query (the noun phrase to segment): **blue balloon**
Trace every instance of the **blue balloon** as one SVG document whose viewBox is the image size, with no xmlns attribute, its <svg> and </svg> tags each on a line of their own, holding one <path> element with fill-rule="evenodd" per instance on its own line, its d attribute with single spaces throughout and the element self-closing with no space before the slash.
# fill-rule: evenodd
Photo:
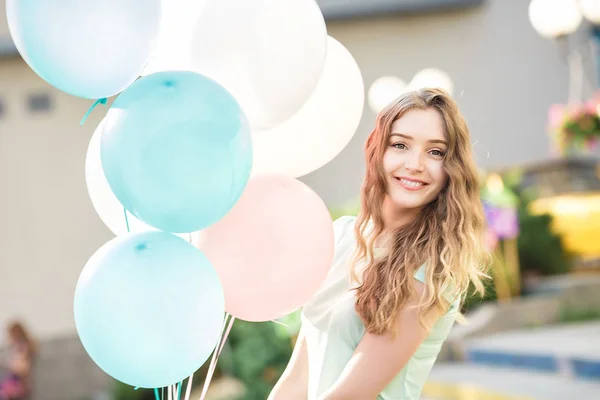
<svg viewBox="0 0 600 400">
<path fill-rule="evenodd" d="M 74 314 L 77 331 L 84 347 L 95 363 L 109 375 L 129 385 L 147 388 L 162 387 L 179 382 L 193 373 L 204 363 L 216 346 L 221 332 L 225 311 L 223 290 L 217 274 L 203 253 L 181 238 L 164 232 L 152 231 L 142 233 L 119 236 L 101 247 L 86 264 L 77 283 L 74 300 Z"/>
<path fill-rule="evenodd" d="M 109 97 L 120 92 L 134 82 L 143 70 L 149 59 L 159 33 L 161 10 L 161 0 L 7 0 L 6 7 L 8 26 L 13 40 L 22 57 L 39 76 L 60 90 L 79 97 L 94 99 Z"/>
<path fill-rule="evenodd" d="M 252 165 L 252 151 L 250 131 L 246 118 L 234 97 L 215 81 L 191 71 L 158 72 L 141 78 L 119 95 L 108 112 L 101 139 L 101 156 L 104 173 L 114 194 L 127 210 L 146 223 L 164 231 L 178 233 L 198 231 L 220 220 L 238 200 L 248 181 Z"/>
</svg>

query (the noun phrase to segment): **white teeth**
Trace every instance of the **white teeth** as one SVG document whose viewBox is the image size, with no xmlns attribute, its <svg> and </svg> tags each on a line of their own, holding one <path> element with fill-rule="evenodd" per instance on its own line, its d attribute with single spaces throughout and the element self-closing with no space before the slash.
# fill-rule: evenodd
<svg viewBox="0 0 600 400">
<path fill-rule="evenodd" d="M 400 179 L 401 182 L 405 185 L 413 187 L 419 187 L 423 185 L 423 183 L 419 182 L 410 181 L 405 179 Z"/>
</svg>

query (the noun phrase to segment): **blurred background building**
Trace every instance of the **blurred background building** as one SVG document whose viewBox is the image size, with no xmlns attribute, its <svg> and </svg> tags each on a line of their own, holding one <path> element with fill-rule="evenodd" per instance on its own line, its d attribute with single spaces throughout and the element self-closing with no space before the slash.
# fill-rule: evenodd
<svg viewBox="0 0 600 400">
<path fill-rule="evenodd" d="M 554 40 L 539 34 L 531 23 L 528 0 L 319 0 L 330 33 L 350 50 L 361 69 L 365 83 L 367 104 L 357 134 L 343 152 L 328 165 L 301 179 L 318 192 L 335 213 L 352 209 L 364 173 L 363 142 L 373 127 L 378 108 L 404 90 L 420 83 L 443 86 L 453 94 L 468 121 L 479 166 L 486 174 L 499 173 L 505 186 L 517 195 L 521 232 L 518 245 L 521 271 L 517 290 L 514 286 L 506 299 L 491 300 L 474 310 L 470 325 L 457 327 L 424 394 L 430 398 L 447 399 L 525 398 L 529 399 L 600 398 L 600 355 L 597 343 L 600 327 L 593 319 L 600 318 L 600 275 L 595 274 L 600 256 L 600 184 L 596 150 L 592 148 L 566 155 L 554 151 L 548 116 L 552 105 L 587 101 L 596 95 L 598 60 L 590 37 L 593 27 L 587 18 Z M 112 393 L 113 382 L 90 362 L 75 334 L 72 307 L 74 289 L 79 273 L 90 256 L 113 236 L 96 215 L 85 188 L 84 165 L 87 144 L 105 110 L 96 109 L 82 127 L 78 123 L 93 102 L 64 94 L 42 81 L 20 57 L 10 39 L 3 11 L 0 18 L 0 327 L 15 318 L 25 321 L 41 344 L 40 363 L 36 366 L 37 399 L 84 399 L 100 393 Z M 282 361 L 266 360 L 259 374 L 253 369 L 239 380 L 262 379 L 267 387 L 280 372 Z M 230 358 L 241 363 L 255 351 L 267 353 L 268 342 L 262 348 L 230 349 Z M 576 338 L 577 343 L 556 353 L 566 338 Z M 281 340 L 281 334 L 261 332 L 260 337 Z M 245 335 L 257 334 L 247 325 L 239 324 Z M 586 320 L 580 325 L 559 325 L 570 320 Z M 228 366 L 221 373 L 236 375 L 234 366 Z M 257 390 L 243 398 L 261 399 Z"/>
</svg>

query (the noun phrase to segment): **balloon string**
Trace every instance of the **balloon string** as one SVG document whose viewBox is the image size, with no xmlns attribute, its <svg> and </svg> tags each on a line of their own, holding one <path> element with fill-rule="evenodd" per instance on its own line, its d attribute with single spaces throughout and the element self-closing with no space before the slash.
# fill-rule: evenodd
<svg viewBox="0 0 600 400">
<path fill-rule="evenodd" d="M 127 231 L 129 234 L 130 232 L 130 228 L 128 219 L 127 212 L 126 208 L 124 208 L 124 215 Z"/>
<path fill-rule="evenodd" d="M 212 370 L 213 364 L 217 363 L 216 362 L 216 358 L 218 357 L 218 349 L 223 337 L 223 333 L 226 329 L 226 328 L 230 315 L 226 312 L 222 327 L 220 337 L 219 335 L 218 341 L 213 352 L 213 353 L 210 364 L 209 365 L 209 372 L 211 368 Z"/>
<path fill-rule="evenodd" d="M 96 100 L 91 107 L 90 107 L 81 120 L 80 123 L 81 127 L 84 124 L 91 113 L 95 108 L 97 105 L 101 104 L 106 105 L 107 103 L 107 98 L 102 98 L 97 100 Z"/>
<path fill-rule="evenodd" d="M 176 399 L 179 400 L 181 400 L 181 396 L 183 381 L 180 381 L 177 390 L 177 395 Z"/>
<path fill-rule="evenodd" d="M 193 378 L 193 374 L 189 376 L 188 384 L 186 390 L 185 399 L 183 400 L 190 400 L 191 393 L 192 387 Z"/>
<path fill-rule="evenodd" d="M 221 334 L 220 334 L 216 345 L 215 346 L 209 366 L 209 371 L 208 369 L 207 378 L 215 363 L 218 351 L 218 348 L 223 336 L 223 332 L 225 331 L 229 317 L 229 313 L 226 313 L 225 316 L 222 326 L 221 330 Z M 205 380 L 201 398 L 201 400 L 204 395 L 204 388 L 206 385 L 206 377 Z"/>
<path fill-rule="evenodd" d="M 155 400 L 161 400 L 160 393 L 159 395 L 158 388 L 155 388 L 154 390 L 155 396 Z"/>
<path fill-rule="evenodd" d="M 220 355 L 223 349 L 227 338 L 232 328 L 233 324 L 235 320 L 235 317 L 231 316 L 230 322 L 226 332 L 221 342 L 217 356 L 217 360 Z M 216 360 L 215 362 L 215 367 L 216 365 Z"/>
<path fill-rule="evenodd" d="M 213 375 L 216 369 L 217 362 L 232 327 L 236 318 L 227 313 L 226 314 L 225 322 L 230 317 L 231 317 L 228 324 L 227 328 L 222 335 L 219 341 L 218 348 L 215 348 L 209 369 L 206 377 L 201 395 L 199 400 L 204 400 L 207 394 L 210 383 Z"/>
<path fill-rule="evenodd" d="M 290 327 L 289 325 L 277 320 L 271 320 L 271 322 L 272 322 L 279 325 L 283 326 L 287 328 L 291 328 Z"/>
</svg>

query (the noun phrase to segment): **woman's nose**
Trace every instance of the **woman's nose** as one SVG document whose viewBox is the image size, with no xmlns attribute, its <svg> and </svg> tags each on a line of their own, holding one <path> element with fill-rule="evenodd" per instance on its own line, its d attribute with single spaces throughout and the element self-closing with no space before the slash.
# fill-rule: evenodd
<svg viewBox="0 0 600 400">
<path fill-rule="evenodd" d="M 415 171 L 415 172 L 424 170 L 423 169 L 423 163 L 422 156 L 420 152 L 415 151 L 410 154 L 409 154 L 405 164 L 405 168 L 410 171 Z"/>
</svg>

